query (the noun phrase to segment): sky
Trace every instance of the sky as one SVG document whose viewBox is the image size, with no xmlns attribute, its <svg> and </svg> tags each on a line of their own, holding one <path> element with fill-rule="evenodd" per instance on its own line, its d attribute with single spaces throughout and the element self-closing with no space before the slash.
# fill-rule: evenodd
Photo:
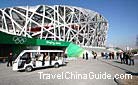
<svg viewBox="0 0 138 85">
<path fill-rule="evenodd" d="M 108 21 L 109 25 L 107 37 L 107 40 L 106 45 L 109 46 L 115 46 L 123 48 L 127 46 L 132 47 L 136 47 L 136 37 L 138 34 L 138 4 L 137 6 L 138 0 L 0 0 L 0 8 L 3 8 L 17 6 L 26 6 L 45 5 L 65 5 L 76 6 L 92 10 L 97 12 L 104 16 Z"/>
</svg>

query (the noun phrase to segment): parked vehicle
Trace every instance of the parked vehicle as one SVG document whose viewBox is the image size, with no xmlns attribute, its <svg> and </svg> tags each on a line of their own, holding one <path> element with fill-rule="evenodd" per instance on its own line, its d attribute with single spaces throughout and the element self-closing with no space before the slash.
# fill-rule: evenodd
<svg viewBox="0 0 138 85">
<path fill-rule="evenodd" d="M 63 50 L 25 50 L 21 52 L 18 56 L 13 63 L 13 70 L 16 71 L 20 70 L 24 70 L 28 72 L 32 71 L 33 69 L 38 68 L 44 67 L 53 66 L 57 68 L 61 65 L 65 64 L 63 61 L 63 56 L 61 56 L 65 53 L 64 52 Z"/>
</svg>

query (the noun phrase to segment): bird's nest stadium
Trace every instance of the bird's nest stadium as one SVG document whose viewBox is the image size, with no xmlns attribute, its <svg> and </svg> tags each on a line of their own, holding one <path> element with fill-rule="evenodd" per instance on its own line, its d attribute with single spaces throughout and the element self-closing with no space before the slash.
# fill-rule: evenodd
<svg viewBox="0 0 138 85">
<path fill-rule="evenodd" d="M 1 39 L 0 45 L 1 48 L 10 49 L 14 49 L 15 45 L 20 49 L 25 46 L 31 47 L 29 46 L 42 46 L 42 49 L 44 49 L 46 45 L 52 49 L 54 48 L 65 47 L 63 46 L 68 47 L 70 42 L 71 43 L 83 47 L 88 46 L 86 47 L 92 46 L 97 47 L 101 47 L 105 46 L 107 30 L 108 30 L 108 23 L 106 19 L 100 14 L 96 12 L 91 10 L 73 6 L 59 5 L 50 6 L 46 5 L 40 5 L 36 6 L 19 6 L 15 7 L 1 8 L 0 11 L 0 32 L 1 36 L 0 41 Z M 56 47 L 51 47 L 54 46 Z"/>
</svg>

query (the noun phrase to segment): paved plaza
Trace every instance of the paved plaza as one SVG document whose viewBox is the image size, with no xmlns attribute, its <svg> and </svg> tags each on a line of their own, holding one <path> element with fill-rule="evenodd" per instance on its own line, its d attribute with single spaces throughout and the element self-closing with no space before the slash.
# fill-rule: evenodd
<svg viewBox="0 0 138 85">
<path fill-rule="evenodd" d="M 106 60 L 101 58 L 95 59 L 84 60 L 79 58 L 80 59 L 74 60 L 72 60 L 68 61 L 67 66 L 62 66 L 58 68 L 48 68 L 38 69 L 34 71 L 30 72 L 14 72 L 11 67 L 6 67 L 6 63 L 3 64 L 2 62 L 0 65 L 0 85 L 117 85 L 113 78 L 114 75 L 117 74 L 124 74 L 127 72 L 125 71 L 138 72 L 138 68 L 135 67 L 138 65 L 133 66 L 129 66 L 124 64 L 116 63 L 115 60 Z M 112 78 L 113 79 L 64 79 L 66 78 L 60 79 L 40 79 L 40 73 L 38 72 L 42 72 L 46 74 L 61 74 L 67 72 L 77 73 L 82 74 L 87 74 L 91 72 L 96 73 L 94 74 L 104 73 L 111 74 Z"/>
</svg>

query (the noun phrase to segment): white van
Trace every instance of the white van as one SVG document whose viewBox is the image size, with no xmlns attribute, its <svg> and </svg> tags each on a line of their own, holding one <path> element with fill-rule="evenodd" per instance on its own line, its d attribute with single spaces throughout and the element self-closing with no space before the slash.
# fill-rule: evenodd
<svg viewBox="0 0 138 85">
<path fill-rule="evenodd" d="M 13 63 L 13 70 L 16 71 L 20 70 L 24 70 L 28 72 L 32 71 L 34 68 L 38 68 L 42 67 L 53 66 L 57 68 L 58 67 L 61 65 L 66 64 L 63 62 L 63 58 L 64 52 L 63 50 L 25 50 L 21 52 Z"/>
</svg>

